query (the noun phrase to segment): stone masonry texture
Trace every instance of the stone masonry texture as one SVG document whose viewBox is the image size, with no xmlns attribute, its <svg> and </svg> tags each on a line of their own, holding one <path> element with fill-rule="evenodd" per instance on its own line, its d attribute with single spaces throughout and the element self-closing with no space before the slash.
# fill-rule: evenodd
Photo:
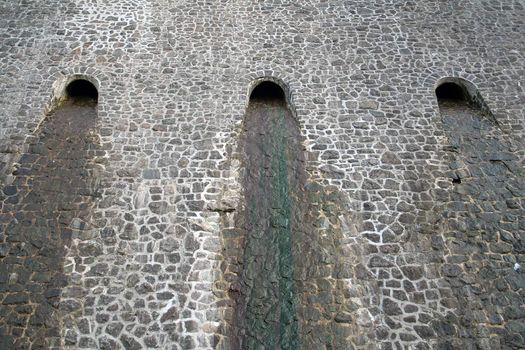
<svg viewBox="0 0 525 350">
<path fill-rule="evenodd" d="M 524 349 L 525 339 L 525 2 L 518 0 L 395 1 L 177 0 L 0 0 L 0 349 L 442 349 Z M 75 79 L 86 79 L 98 89 L 98 101 L 67 95 L 66 86 Z M 266 80 L 283 93 L 279 101 L 250 101 L 251 90 Z M 443 82 L 453 82 L 466 89 L 465 98 L 437 98 L 436 89 Z"/>
</svg>

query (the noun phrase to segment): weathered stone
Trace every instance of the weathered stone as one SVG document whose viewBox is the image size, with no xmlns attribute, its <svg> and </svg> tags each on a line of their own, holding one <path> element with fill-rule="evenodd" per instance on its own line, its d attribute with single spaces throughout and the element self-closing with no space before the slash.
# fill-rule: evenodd
<svg viewBox="0 0 525 350">
<path fill-rule="evenodd" d="M 443 274 L 448 277 L 455 277 L 459 276 L 462 272 L 462 271 L 461 267 L 457 265 L 447 264 L 442 267 Z"/>
<path fill-rule="evenodd" d="M 180 243 L 179 241 L 171 237 L 169 237 L 160 242 L 160 246 L 161 250 L 167 252 L 171 252 L 179 249 Z"/>
<path fill-rule="evenodd" d="M 384 298 L 382 304 L 383 309 L 386 314 L 392 316 L 396 315 L 400 315 L 403 313 L 401 309 L 398 304 L 394 301 L 388 298 Z"/>
<path fill-rule="evenodd" d="M 421 338 L 426 339 L 430 338 L 434 336 L 434 333 L 430 327 L 426 326 L 417 326 L 418 325 L 414 326 L 414 328 L 417 333 Z"/>
<path fill-rule="evenodd" d="M 65 334 L 64 340 L 66 346 L 76 345 L 77 344 L 78 334 L 75 332 L 71 330 L 67 330 Z"/>
<path fill-rule="evenodd" d="M 83 257 L 89 257 L 98 256 L 102 254 L 103 254 L 103 250 L 102 245 L 96 242 L 83 242 L 78 244 L 79 255 Z"/>
<path fill-rule="evenodd" d="M 178 311 L 176 307 L 172 307 L 162 314 L 160 321 L 164 323 L 164 322 L 171 321 L 178 319 L 179 315 Z"/>
<path fill-rule="evenodd" d="M 121 340 L 122 344 L 126 350 L 138 350 L 142 349 L 142 346 L 141 345 L 137 340 L 130 336 L 126 334 L 122 334 L 119 339 Z"/>
<path fill-rule="evenodd" d="M 24 304 L 28 302 L 29 300 L 29 295 L 26 293 L 15 293 L 13 294 L 9 294 L 2 300 L 2 304 L 6 305 L 19 304 Z"/>
<path fill-rule="evenodd" d="M 122 323 L 118 322 L 111 322 L 113 323 L 109 323 L 106 327 L 106 332 L 116 338 L 118 338 L 120 334 L 120 333 L 124 327 Z"/>
<path fill-rule="evenodd" d="M 366 101 L 361 101 L 359 104 L 359 108 L 364 109 L 376 109 L 378 108 L 378 104 L 376 101 L 370 100 L 364 100 Z"/>
<path fill-rule="evenodd" d="M 123 232 L 118 237 L 124 240 L 134 240 L 138 238 L 138 231 L 135 224 L 131 223 L 127 223 L 124 227 Z"/>
<path fill-rule="evenodd" d="M 402 266 L 401 269 L 404 275 L 409 279 L 413 281 L 418 280 L 423 277 L 424 271 L 423 267 L 419 266 Z"/>
<path fill-rule="evenodd" d="M 339 312 L 335 317 L 335 321 L 341 323 L 349 323 L 353 322 L 353 318 L 351 314 L 349 313 L 343 312 Z"/>
<path fill-rule="evenodd" d="M 61 302 L 61 308 L 68 312 L 71 312 L 80 309 L 82 306 L 79 301 L 68 299 L 70 300 L 65 300 Z"/>
<path fill-rule="evenodd" d="M 143 175 L 144 179 L 160 179 L 160 173 L 159 169 L 144 169 L 143 171 Z"/>
<path fill-rule="evenodd" d="M 162 201 L 160 202 L 150 202 L 148 206 L 153 213 L 161 215 L 164 214 L 166 214 L 168 206 L 168 203 Z"/>
<path fill-rule="evenodd" d="M 116 349 L 117 347 L 117 342 L 114 340 L 106 336 L 102 336 L 104 337 L 99 338 L 98 343 L 99 349 L 104 350 L 109 350 Z"/>
<path fill-rule="evenodd" d="M 368 266 L 372 268 L 379 267 L 392 267 L 393 265 L 392 263 L 385 259 L 381 257 L 377 256 L 373 256 L 370 260 L 368 264 Z"/>
<path fill-rule="evenodd" d="M 10 185 L 12 186 L 5 186 L 3 190 L 3 193 L 7 196 L 11 196 L 16 194 L 17 192 L 17 188 L 18 187 Z"/>
</svg>

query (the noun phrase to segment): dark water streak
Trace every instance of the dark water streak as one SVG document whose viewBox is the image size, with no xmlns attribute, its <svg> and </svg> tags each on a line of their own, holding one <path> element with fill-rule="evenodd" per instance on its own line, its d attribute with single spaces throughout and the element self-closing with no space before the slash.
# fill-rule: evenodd
<svg viewBox="0 0 525 350">
<path fill-rule="evenodd" d="M 456 301 L 450 305 L 456 308 L 457 317 L 451 318 L 454 328 L 447 324 L 447 332 L 438 334 L 441 347 L 468 348 L 487 348 L 520 347 L 524 344 L 516 332 L 515 323 L 524 321 L 513 312 L 519 307 L 508 307 L 509 300 L 515 301 L 515 305 L 523 304 L 522 295 L 512 286 L 523 283 L 524 278 L 513 270 L 512 259 L 522 260 L 525 249 L 523 227 L 518 226 L 525 214 L 515 197 L 525 192 L 525 177 L 518 160 L 508 139 L 485 111 L 472 103 L 454 99 L 438 99 L 445 133 L 449 142 L 448 153 L 450 172 L 454 185 L 450 192 L 449 202 L 444 213 L 446 248 L 451 257 L 445 257 L 446 262 L 458 270 L 458 274 L 448 274 L 445 278 L 451 288 Z M 491 259 L 481 259 L 489 255 Z"/>
<path fill-rule="evenodd" d="M 268 349 L 295 349 L 298 345 L 298 330 L 294 281 L 293 231 L 298 226 L 293 214 L 297 209 L 295 198 L 306 177 L 303 169 L 304 163 L 299 128 L 284 102 L 272 100 L 264 101 L 257 100 L 251 102 L 246 115 L 242 144 L 244 155 L 243 159 L 245 172 L 243 182 L 245 202 L 245 213 L 237 220 L 244 233 L 244 250 L 239 292 L 234 319 L 234 326 L 238 331 L 235 348 L 248 349 L 255 349 L 263 346 Z"/>
<path fill-rule="evenodd" d="M 0 219 L 1 234 L 0 241 L 5 251 L 0 260 L 0 301 L 3 300 L 0 324 L 0 348 L 44 348 L 60 346 L 60 327 L 59 306 L 61 290 L 68 282 L 63 270 L 65 254 L 74 232 L 83 230 L 88 216 L 91 198 L 97 195 L 90 177 L 88 162 L 97 150 L 96 139 L 91 133 L 96 126 L 96 100 L 79 98 L 73 101 L 66 101 L 44 120 L 35 138 L 29 145 L 28 151 L 21 156 L 13 183 L 4 188 L 5 198 L 1 204 Z"/>
<path fill-rule="evenodd" d="M 353 275 L 352 267 L 346 263 L 342 248 L 343 234 L 340 218 L 348 213 L 345 196 L 335 188 L 323 186 L 308 180 L 303 140 L 298 123 L 282 99 L 256 98 L 251 101 L 246 113 L 240 145 L 242 168 L 243 204 L 237 212 L 234 230 L 226 230 L 224 237 L 224 278 L 229 281 L 228 293 L 234 312 L 223 325 L 228 338 L 220 349 L 347 349 L 353 338 L 361 337 L 352 312 L 359 307 L 353 303 L 345 280 Z"/>
</svg>

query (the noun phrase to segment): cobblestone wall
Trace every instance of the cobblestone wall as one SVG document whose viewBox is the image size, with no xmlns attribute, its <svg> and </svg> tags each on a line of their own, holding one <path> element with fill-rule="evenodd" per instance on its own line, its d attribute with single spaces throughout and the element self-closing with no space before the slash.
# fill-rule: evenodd
<svg viewBox="0 0 525 350">
<path fill-rule="evenodd" d="M 16 163 L 23 164 L 41 134 L 42 122 L 61 81 L 75 75 L 90 77 L 100 89 L 95 129 L 99 150 L 88 163 L 97 165 L 98 193 L 82 216 L 88 220 L 67 243 L 63 266 L 53 270 L 66 272 L 51 299 L 55 323 L 46 343 L 60 348 L 207 349 L 219 347 L 233 316 L 229 292 L 231 277 L 224 274 L 228 260 L 225 236 L 234 225 L 242 197 L 241 133 L 250 89 L 264 76 L 282 82 L 303 138 L 305 176 L 319 198 L 311 202 L 313 215 L 322 218 L 316 231 L 321 244 L 325 233 L 342 258 L 339 291 L 354 305 L 344 320 L 352 328 L 335 337 L 349 348 L 519 348 L 524 342 L 523 182 L 525 97 L 524 4 L 519 1 L 284 1 L 173 1 L 163 0 L 35 1 L 0 1 L 0 166 L 2 170 L 2 211 L 10 213 L 11 189 L 19 180 Z M 491 113 L 464 105 L 438 104 L 434 89 L 442 77 L 460 77 L 473 83 Z M 8 273 L 0 276 L 0 315 L 4 323 L 19 322 L 20 335 L 12 340 L 28 348 L 32 325 L 9 317 L 13 310 Z M 1 218 L 0 250 L 4 272 L 14 248 L 12 234 L 6 227 L 15 213 Z M 12 334 L 12 326 L 1 325 L 1 335 Z M 312 328 L 312 340 L 324 331 Z M 334 325 L 343 320 L 335 316 L 327 322 Z M 40 300 L 32 305 L 36 308 L 50 303 Z M 74 215 L 64 225 L 74 225 Z"/>
</svg>

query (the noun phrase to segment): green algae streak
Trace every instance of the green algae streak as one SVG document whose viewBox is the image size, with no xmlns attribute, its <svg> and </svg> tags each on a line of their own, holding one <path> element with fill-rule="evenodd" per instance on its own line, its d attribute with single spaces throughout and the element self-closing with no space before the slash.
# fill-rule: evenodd
<svg viewBox="0 0 525 350">
<path fill-rule="evenodd" d="M 292 248 L 292 198 L 290 181 L 296 177 L 289 173 L 291 150 L 288 142 L 286 118 L 291 118 L 284 104 L 276 106 L 262 106 L 256 115 L 261 117 L 268 122 L 268 129 L 260 133 L 261 140 L 253 140 L 259 144 L 259 156 L 254 157 L 257 161 L 251 165 L 258 169 L 249 169 L 258 188 L 245 190 L 253 191 L 247 199 L 247 208 L 252 226 L 247 235 L 244 256 L 244 279 L 246 291 L 245 326 L 246 336 L 242 343 L 242 349 L 296 349 L 298 345 L 298 330 L 295 306 L 294 279 Z M 259 195 L 252 195 L 254 191 Z"/>
</svg>

